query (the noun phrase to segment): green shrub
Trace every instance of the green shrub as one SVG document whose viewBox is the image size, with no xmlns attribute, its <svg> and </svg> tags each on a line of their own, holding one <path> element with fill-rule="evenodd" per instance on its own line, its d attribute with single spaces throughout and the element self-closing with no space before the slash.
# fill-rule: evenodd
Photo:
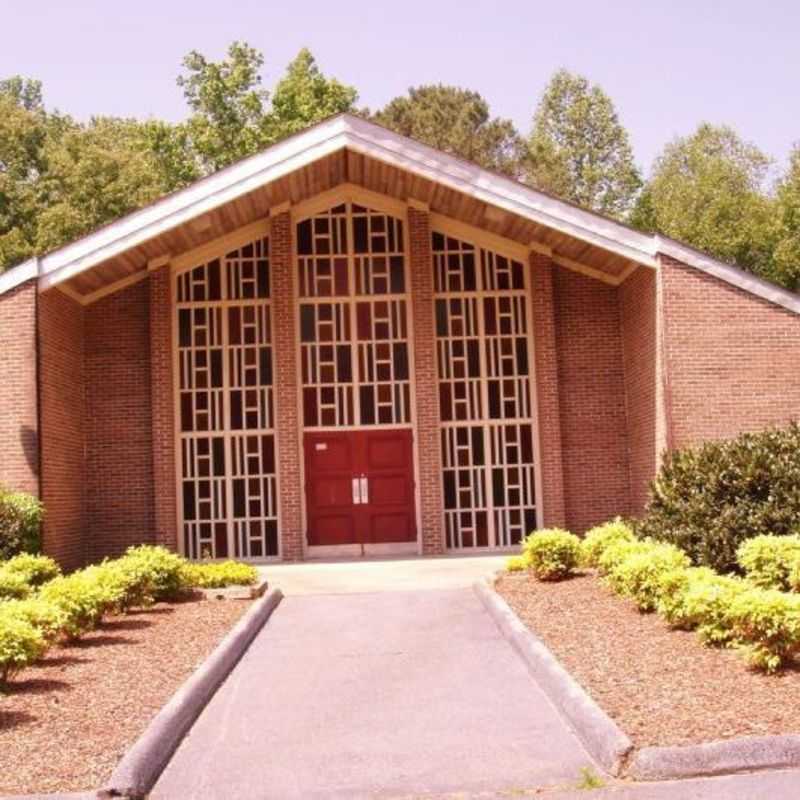
<svg viewBox="0 0 800 800">
<path fill-rule="evenodd" d="M 207 588 L 222 588 L 235 585 L 254 585 L 258 578 L 258 571 L 254 566 L 230 560 L 225 562 L 213 563 L 188 563 L 184 565 L 183 584 L 188 587 Z"/>
<path fill-rule="evenodd" d="M 36 587 L 60 575 L 61 571 L 57 563 L 50 557 L 28 553 L 22 553 L 13 557 L 2 565 L 2 568 L 18 574 L 31 586 Z"/>
<path fill-rule="evenodd" d="M 19 599 L 27 597 L 31 592 L 31 588 L 24 576 L 10 570 L 4 567 L 0 567 L 0 601 L 11 599 Z"/>
<path fill-rule="evenodd" d="M 681 613 L 681 627 L 689 629 L 695 628 L 700 638 L 704 643 L 716 646 L 726 646 L 735 642 L 736 636 L 730 613 L 732 603 L 739 595 L 748 591 L 752 587 L 740 578 L 716 574 L 690 583 L 683 598 Z"/>
<path fill-rule="evenodd" d="M 677 548 L 668 544 L 659 544 L 651 542 L 641 542 L 639 549 L 632 549 L 609 570 L 606 576 L 606 582 L 615 592 L 634 601 L 641 611 L 651 611 L 655 609 L 660 595 L 660 579 L 665 573 L 689 566 L 690 562 L 687 556 Z"/>
<path fill-rule="evenodd" d="M 10 600 L 0 604 L 0 620 L 7 617 L 24 620 L 38 630 L 47 642 L 51 642 L 64 632 L 67 624 L 67 615 L 60 606 L 37 597 L 33 597 L 23 600 Z"/>
<path fill-rule="evenodd" d="M 790 577 L 796 564 L 800 563 L 800 535 L 775 536 L 771 535 L 761 535 L 743 542 L 737 550 L 737 562 L 744 570 L 749 581 L 759 587 L 786 590 L 790 589 Z"/>
<path fill-rule="evenodd" d="M 32 495 L 20 492 L 13 492 L 6 488 L 0 486 L 0 560 L 5 560 L 22 552 L 39 552 L 41 544 L 40 530 L 43 514 L 43 505 Z"/>
<path fill-rule="evenodd" d="M 46 649 L 46 642 L 41 632 L 23 619 L 5 615 L 0 615 L 0 685 L 4 685 L 10 678 L 20 670 L 33 663 L 42 656 Z"/>
<path fill-rule="evenodd" d="M 620 539 L 611 542 L 605 547 L 597 559 L 597 566 L 601 575 L 607 575 L 633 554 L 638 553 L 647 552 L 652 544 L 650 541 Z"/>
<path fill-rule="evenodd" d="M 141 545 L 141 546 L 129 548 L 124 556 L 116 561 L 121 562 L 122 568 L 138 574 L 142 580 L 147 582 L 149 594 L 154 601 L 173 599 L 179 595 L 185 588 L 184 577 L 187 560 L 161 546 Z"/>
<path fill-rule="evenodd" d="M 527 571 L 531 566 L 528 558 L 524 555 L 513 555 L 508 558 L 506 562 L 506 570 L 509 572 L 516 572 Z"/>
<path fill-rule="evenodd" d="M 696 626 L 696 621 L 688 616 L 685 599 L 690 586 L 701 581 L 713 579 L 717 575 L 708 567 L 682 567 L 666 571 L 661 574 L 658 580 L 658 600 L 656 606 L 656 610 L 671 627 L 689 630 Z"/>
<path fill-rule="evenodd" d="M 686 552 L 695 564 L 709 566 L 722 573 L 736 570 L 736 550 L 744 540 L 763 534 L 785 535 L 797 532 L 800 518 L 800 426 L 793 424 L 785 430 L 774 429 L 759 433 L 745 434 L 733 440 L 706 443 L 696 448 L 675 451 L 667 456 L 651 488 L 652 497 L 641 520 L 636 523 L 636 534 L 675 544 Z"/>
<path fill-rule="evenodd" d="M 800 653 L 800 597 L 784 592 L 756 588 L 739 594 L 730 605 L 729 614 L 736 638 L 741 644 L 751 665 L 767 672 L 774 672 Z"/>
<path fill-rule="evenodd" d="M 595 527 L 588 531 L 581 542 L 580 559 L 581 564 L 587 567 L 597 568 L 599 559 L 609 545 L 622 541 L 633 541 L 635 537 L 632 528 L 620 519 L 620 517 L 614 520 Z"/>
<path fill-rule="evenodd" d="M 113 594 L 108 585 L 102 581 L 96 573 L 81 570 L 70 575 L 57 578 L 44 585 L 38 593 L 40 598 L 57 606 L 64 612 L 66 618 L 64 629 L 66 636 L 71 639 L 76 639 L 85 633 L 95 628 L 105 612 L 109 609 Z"/>
<path fill-rule="evenodd" d="M 564 530 L 558 529 L 544 529 L 530 534 L 523 542 L 523 556 L 530 562 L 530 567 L 538 580 L 560 580 L 569 576 L 578 564 L 580 549 L 580 540 L 574 535 Z"/>
</svg>

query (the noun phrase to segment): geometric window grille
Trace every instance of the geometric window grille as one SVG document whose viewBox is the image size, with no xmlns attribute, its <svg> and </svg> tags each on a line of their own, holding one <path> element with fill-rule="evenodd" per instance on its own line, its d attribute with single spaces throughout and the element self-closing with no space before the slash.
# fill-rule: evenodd
<svg viewBox="0 0 800 800">
<path fill-rule="evenodd" d="M 266 236 L 177 276 L 177 327 L 181 508 L 184 553 L 190 558 L 262 558 L 278 556 L 272 337 L 268 241 Z"/>
<path fill-rule="evenodd" d="M 297 223 L 297 240 L 303 417 L 305 428 L 372 426 L 408 426 L 411 421 L 408 310 L 403 220 L 347 201 Z"/>
<path fill-rule="evenodd" d="M 431 233 L 434 276 L 438 383 L 440 408 L 446 540 L 449 549 L 512 547 L 536 526 L 536 508 L 530 379 L 529 325 L 525 271 L 521 262 L 437 232 Z"/>
</svg>

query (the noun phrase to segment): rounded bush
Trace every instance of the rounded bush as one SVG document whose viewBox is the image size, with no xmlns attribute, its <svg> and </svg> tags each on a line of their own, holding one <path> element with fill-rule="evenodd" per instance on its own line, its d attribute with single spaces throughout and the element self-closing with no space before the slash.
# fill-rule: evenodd
<svg viewBox="0 0 800 800">
<path fill-rule="evenodd" d="M 122 568 L 138 574 L 148 582 L 151 597 L 154 601 L 173 599 L 178 596 L 186 588 L 184 582 L 186 559 L 160 546 L 143 545 L 129 548 L 124 556 L 116 561 L 122 562 Z"/>
<path fill-rule="evenodd" d="M 681 612 L 683 621 L 682 627 L 690 629 L 695 627 L 700 638 L 704 643 L 716 646 L 726 646 L 735 642 L 736 636 L 730 613 L 733 601 L 741 594 L 748 591 L 751 587 L 748 583 L 738 577 L 715 575 L 691 582 L 685 593 Z"/>
<path fill-rule="evenodd" d="M 580 561 L 583 566 L 596 568 L 602 555 L 611 544 L 627 541 L 633 541 L 635 537 L 632 528 L 619 518 L 595 527 L 588 531 L 581 542 Z"/>
<path fill-rule="evenodd" d="M 31 594 L 31 588 L 24 576 L 10 570 L 3 566 L 0 569 L 0 600 L 19 599 L 24 598 Z"/>
<path fill-rule="evenodd" d="M 570 576 L 578 564 L 580 549 L 580 540 L 574 535 L 562 529 L 546 529 L 530 534 L 525 540 L 523 546 L 523 555 L 528 561 L 533 572 L 537 579 L 545 581 L 560 580 Z"/>
<path fill-rule="evenodd" d="M 685 603 L 687 592 L 692 585 L 701 581 L 713 579 L 717 575 L 708 567 L 681 567 L 663 572 L 658 579 L 658 600 L 656 606 L 656 610 L 672 628 L 690 630 L 696 627 L 697 622 L 689 616 Z"/>
<path fill-rule="evenodd" d="M 775 536 L 771 535 L 761 535 L 743 542 L 737 550 L 737 562 L 745 572 L 749 581 L 761 588 L 784 590 L 790 590 L 790 578 L 796 565 L 800 563 L 800 535 Z"/>
<path fill-rule="evenodd" d="M 61 572 L 59 565 L 51 558 L 47 556 L 28 553 L 21 553 L 11 558 L 3 564 L 3 568 L 20 575 L 32 587 L 39 586 L 59 576 Z"/>
<path fill-rule="evenodd" d="M 47 645 L 42 633 L 24 619 L 0 614 L 0 684 L 4 685 L 17 672 L 33 663 L 44 654 Z"/>
<path fill-rule="evenodd" d="M 509 572 L 520 572 L 528 570 L 530 567 L 530 563 L 527 557 L 523 555 L 513 555 L 508 558 L 506 562 L 506 570 Z"/>
<path fill-rule="evenodd" d="M 736 571 L 736 551 L 743 541 L 764 534 L 783 536 L 798 532 L 800 511 L 800 426 L 793 424 L 785 429 L 773 429 L 758 433 L 748 433 L 731 440 L 706 443 L 696 448 L 675 451 L 667 456 L 651 488 L 651 499 L 641 520 L 636 523 L 636 534 L 675 544 L 686 552 L 695 564 L 709 566 L 720 572 Z"/>
<path fill-rule="evenodd" d="M 651 543 L 647 541 L 643 541 L 636 539 L 629 540 L 624 539 L 609 542 L 597 559 L 597 567 L 601 575 L 607 575 L 620 564 L 635 553 L 647 552 Z"/>
<path fill-rule="evenodd" d="M 44 506 L 34 496 L 20 492 L 14 492 L 0 485 L 0 559 L 4 560 L 23 552 L 39 552 L 41 541 L 40 532 Z"/>
<path fill-rule="evenodd" d="M 10 600 L 0 604 L 0 619 L 9 617 L 26 621 L 40 632 L 46 642 L 52 642 L 64 633 L 67 622 L 67 616 L 60 606 L 37 597 L 33 597 L 23 600 Z"/>
<path fill-rule="evenodd" d="M 59 577 L 45 584 L 39 591 L 39 597 L 58 606 L 64 613 L 66 617 L 64 628 L 65 635 L 71 639 L 76 639 L 85 633 L 95 628 L 105 612 L 109 609 L 110 593 L 108 586 L 103 584 L 96 574 L 88 574 L 85 569 L 67 576 Z"/>
</svg>

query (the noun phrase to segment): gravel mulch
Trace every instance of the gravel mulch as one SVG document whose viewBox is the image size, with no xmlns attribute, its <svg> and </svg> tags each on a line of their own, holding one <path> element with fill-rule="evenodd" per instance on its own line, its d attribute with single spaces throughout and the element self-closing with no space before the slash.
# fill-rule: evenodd
<svg viewBox="0 0 800 800">
<path fill-rule="evenodd" d="M 800 733 L 800 665 L 773 677 L 750 671 L 741 656 L 732 651 L 704 647 L 692 632 L 672 631 L 656 614 L 640 614 L 633 604 L 612 594 L 594 574 L 585 574 L 559 583 L 542 583 L 523 575 L 504 575 L 495 587 L 528 627 L 550 648 L 564 666 L 631 738 L 637 747 L 692 744 L 747 735 Z"/>
<path fill-rule="evenodd" d="M 41 662 L 16 676 L 5 695 L 0 695 L 0 794 L 37 793 L 94 789 L 108 779 L 117 763 L 153 717 L 249 607 L 250 600 L 195 600 L 174 604 L 160 604 L 141 612 L 110 618 L 75 645 L 52 648 Z"/>
</svg>

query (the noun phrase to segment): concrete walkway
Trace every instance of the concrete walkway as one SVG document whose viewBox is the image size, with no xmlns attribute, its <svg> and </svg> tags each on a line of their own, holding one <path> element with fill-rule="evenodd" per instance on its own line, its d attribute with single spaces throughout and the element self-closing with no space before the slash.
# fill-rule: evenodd
<svg viewBox="0 0 800 800">
<path fill-rule="evenodd" d="M 225 798 L 376 798 L 519 791 L 536 787 L 574 786 L 591 759 L 536 686 L 471 589 L 472 580 L 501 566 L 497 557 L 290 565 L 266 568 L 271 581 L 288 595 L 200 718 L 158 782 L 152 797 L 213 800 Z"/>
</svg>

